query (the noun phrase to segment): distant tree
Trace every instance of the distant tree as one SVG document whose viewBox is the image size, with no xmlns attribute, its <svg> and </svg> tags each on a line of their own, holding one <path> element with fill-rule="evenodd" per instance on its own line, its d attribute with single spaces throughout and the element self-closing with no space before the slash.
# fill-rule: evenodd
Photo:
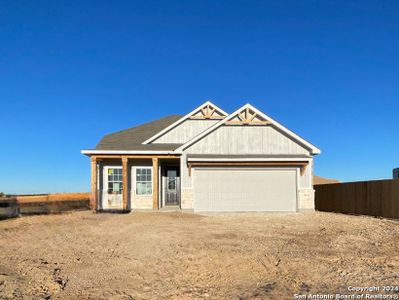
<svg viewBox="0 0 399 300">
<path fill-rule="evenodd" d="M 0 192 L 0 197 L 5 197 L 5 194 L 2 192 Z"/>
</svg>

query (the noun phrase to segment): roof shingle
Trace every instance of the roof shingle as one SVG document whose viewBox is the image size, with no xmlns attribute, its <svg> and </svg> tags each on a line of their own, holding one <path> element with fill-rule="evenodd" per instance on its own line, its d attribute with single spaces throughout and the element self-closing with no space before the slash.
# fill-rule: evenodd
<svg viewBox="0 0 399 300">
<path fill-rule="evenodd" d="M 179 115 L 171 115 L 166 117 L 131 128 L 120 131 L 104 136 L 97 145 L 95 149 L 98 150 L 153 150 L 157 151 L 168 150 L 172 151 L 178 148 L 182 144 L 141 144 L 146 140 L 165 128 L 172 124 L 182 117 Z"/>
</svg>

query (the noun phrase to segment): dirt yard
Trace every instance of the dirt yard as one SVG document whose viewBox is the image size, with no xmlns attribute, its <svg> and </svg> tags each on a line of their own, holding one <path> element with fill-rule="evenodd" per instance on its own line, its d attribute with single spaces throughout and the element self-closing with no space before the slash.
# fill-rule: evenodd
<svg viewBox="0 0 399 300">
<path fill-rule="evenodd" d="M 0 222 L 0 299 L 185 299 L 200 298 L 223 299 L 293 299 L 294 294 L 347 292 L 347 286 L 399 285 L 399 222 L 371 218 L 321 213 L 291 214 L 219 214 L 203 216 L 187 213 L 164 213 L 96 214 L 86 211 L 67 214 L 25 217 Z"/>
</svg>

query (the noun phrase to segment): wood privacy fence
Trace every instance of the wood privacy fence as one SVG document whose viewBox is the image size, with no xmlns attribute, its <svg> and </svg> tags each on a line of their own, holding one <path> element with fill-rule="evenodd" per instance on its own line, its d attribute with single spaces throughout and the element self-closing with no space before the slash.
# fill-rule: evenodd
<svg viewBox="0 0 399 300">
<path fill-rule="evenodd" d="M 360 215 L 367 215 L 388 218 L 399 219 L 399 179 L 392 180 L 383 180 L 373 181 L 355 182 L 341 183 L 318 185 L 314 186 L 315 190 L 315 204 L 316 210 L 321 211 Z"/>
<path fill-rule="evenodd" d="M 73 210 L 82 210 L 89 209 L 89 205 L 90 193 L 63 193 L 61 194 L 50 194 L 38 195 L 24 196 L 0 197 L 0 219 L 15 217 L 20 215 L 41 214 L 45 214 L 60 213 Z"/>
</svg>

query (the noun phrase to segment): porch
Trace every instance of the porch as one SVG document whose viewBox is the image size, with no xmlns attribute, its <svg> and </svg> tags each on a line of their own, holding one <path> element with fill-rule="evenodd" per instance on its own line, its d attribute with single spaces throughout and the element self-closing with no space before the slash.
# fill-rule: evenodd
<svg viewBox="0 0 399 300">
<path fill-rule="evenodd" d="M 124 155 L 123 156 L 113 155 L 91 156 L 91 196 L 90 205 L 93 210 L 102 211 L 128 212 L 133 210 L 160 209 L 180 209 L 181 205 L 180 155 Z"/>
</svg>

